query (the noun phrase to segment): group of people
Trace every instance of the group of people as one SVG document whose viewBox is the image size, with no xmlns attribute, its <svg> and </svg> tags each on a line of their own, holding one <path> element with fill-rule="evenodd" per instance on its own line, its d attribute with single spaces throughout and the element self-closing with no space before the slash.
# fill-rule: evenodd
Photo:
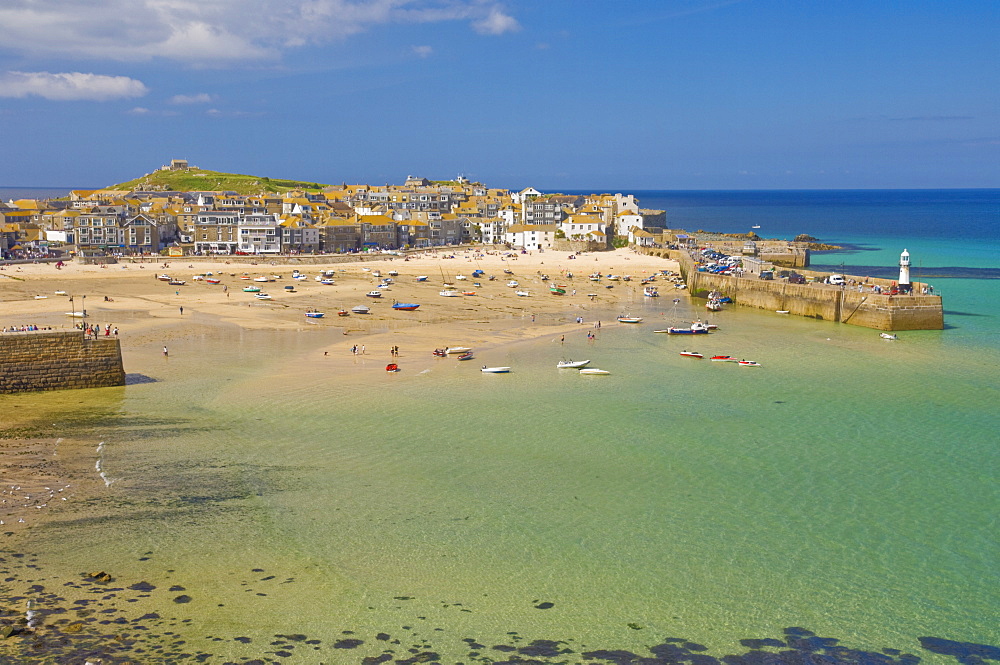
<svg viewBox="0 0 1000 665">
<path fill-rule="evenodd" d="M 93 325 L 88 325 L 80 324 L 84 331 L 86 337 L 93 338 L 97 338 L 102 336 L 107 337 L 114 336 L 116 339 L 119 335 L 119 329 L 108 324 L 104 325 L 103 332 L 101 325 L 97 324 Z"/>
<path fill-rule="evenodd" d="M 52 330 L 52 327 L 40 327 L 35 324 L 25 324 L 27 325 L 3 327 L 0 332 L 26 332 L 33 331 Z"/>
</svg>

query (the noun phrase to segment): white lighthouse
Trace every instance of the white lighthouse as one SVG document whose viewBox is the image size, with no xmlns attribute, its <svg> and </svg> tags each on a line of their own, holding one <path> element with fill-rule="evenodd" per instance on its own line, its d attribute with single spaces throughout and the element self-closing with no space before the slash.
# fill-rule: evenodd
<svg viewBox="0 0 1000 665">
<path fill-rule="evenodd" d="M 910 280 L 910 256 L 907 250 L 905 248 L 900 256 L 899 267 L 899 271 L 898 290 L 903 293 L 910 293 L 912 288 Z"/>
</svg>

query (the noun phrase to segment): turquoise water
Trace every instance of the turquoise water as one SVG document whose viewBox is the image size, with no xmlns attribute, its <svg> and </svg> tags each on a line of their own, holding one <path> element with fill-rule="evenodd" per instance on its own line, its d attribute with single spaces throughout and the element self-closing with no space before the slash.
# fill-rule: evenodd
<svg viewBox="0 0 1000 665">
<path fill-rule="evenodd" d="M 702 315 L 701 309 L 665 298 L 634 303 L 642 324 L 612 327 L 615 312 L 588 312 L 587 323 L 560 345 L 553 335 L 479 351 L 483 363 L 512 365 L 510 375 L 484 375 L 474 366 L 414 351 L 399 360 L 405 371 L 387 375 L 383 359 L 357 359 L 364 371 L 346 374 L 316 360 L 322 347 L 344 342 L 321 330 L 308 335 L 225 329 L 176 341 L 155 379 L 89 400 L 96 392 L 4 398 L 4 405 L 56 415 L 61 436 L 104 439 L 103 467 L 115 482 L 33 532 L 19 547 L 26 559 L 3 558 L 13 571 L 6 594 L 37 596 L 55 624 L 81 598 L 116 624 L 88 623 L 73 647 L 148 662 L 221 662 L 356 663 L 389 650 L 397 663 L 433 652 L 444 662 L 502 662 L 515 657 L 556 662 L 619 662 L 603 649 L 707 665 L 725 654 L 821 648 L 790 627 L 805 628 L 867 654 L 823 650 L 833 660 L 874 662 L 882 649 L 898 649 L 930 662 L 949 662 L 962 648 L 921 637 L 997 646 L 997 447 L 1000 350 L 996 343 L 997 280 L 941 278 L 948 330 L 903 332 L 897 342 L 883 341 L 871 330 L 736 308 L 714 317 L 721 331 L 695 340 L 652 334 L 652 330 Z M 759 369 L 679 357 L 685 348 L 758 360 Z M 554 367 L 561 357 L 588 358 L 612 375 L 588 377 Z M 79 574 L 97 568 L 115 574 L 111 588 L 87 584 Z M 892 265 L 898 250 L 875 236 L 880 253 L 866 253 Z M 584 337 L 597 317 L 604 322 L 595 343 Z M 910 253 L 929 255 L 910 237 Z M 940 256 L 964 257 L 944 246 Z"/>
</svg>

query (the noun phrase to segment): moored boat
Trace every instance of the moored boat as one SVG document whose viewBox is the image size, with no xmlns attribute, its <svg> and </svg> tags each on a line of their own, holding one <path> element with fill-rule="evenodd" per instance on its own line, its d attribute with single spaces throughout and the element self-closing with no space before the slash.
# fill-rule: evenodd
<svg viewBox="0 0 1000 665">
<path fill-rule="evenodd" d="M 351 312 L 358 314 L 367 314 L 371 311 L 369 307 L 362 305 L 352 307 Z"/>
<path fill-rule="evenodd" d="M 657 287 L 651 286 L 645 286 L 643 292 L 645 297 L 657 297 L 659 296 L 658 292 Z"/>
<path fill-rule="evenodd" d="M 217 278 L 207 278 L 204 280 L 207 284 L 211 284 L 216 285 L 221 283 L 221 280 Z"/>
<path fill-rule="evenodd" d="M 308 318 L 313 318 L 317 319 L 325 317 L 325 312 L 311 311 L 307 311 L 304 315 Z"/>
<path fill-rule="evenodd" d="M 706 302 L 706 308 L 710 311 L 722 311 L 722 304 L 719 300 L 715 299 L 711 299 Z"/>
<path fill-rule="evenodd" d="M 254 293 L 259 293 L 261 290 L 261 288 L 256 286 L 249 286 L 242 288 L 243 292 Z"/>
<path fill-rule="evenodd" d="M 620 316 L 616 320 L 621 323 L 640 323 L 643 319 L 642 317 Z"/>
<path fill-rule="evenodd" d="M 684 350 L 678 354 L 681 355 L 679 356 L 698 358 L 700 359 L 704 357 L 701 353 Z"/>
<path fill-rule="evenodd" d="M 742 360 L 738 361 L 739 366 L 756 367 L 760 367 L 761 365 L 755 361 Z"/>
<path fill-rule="evenodd" d="M 176 279 L 172 279 L 168 281 L 169 286 L 170 285 L 178 286 L 186 284 L 185 280 Z"/>
<path fill-rule="evenodd" d="M 579 371 L 579 374 L 584 375 L 609 375 L 610 373 L 609 371 L 596 368 L 584 368 Z"/>
<path fill-rule="evenodd" d="M 460 295 L 458 291 L 450 289 L 446 289 L 439 292 L 439 295 L 445 297 L 457 297 Z"/>
<path fill-rule="evenodd" d="M 484 365 L 481 369 L 481 372 L 486 373 L 510 373 L 511 367 L 500 366 L 498 367 L 488 367 Z"/>
<path fill-rule="evenodd" d="M 531 294 L 527 291 L 523 290 L 517 290 L 519 291 L 515 291 L 515 295 L 521 297 L 529 297 L 530 295 Z"/>
<path fill-rule="evenodd" d="M 338 312 L 338 316 L 345 317 L 350 315 L 350 312 L 346 310 L 339 310 Z"/>
<path fill-rule="evenodd" d="M 578 369 L 583 368 L 591 362 L 590 360 L 578 361 L 569 360 L 567 361 L 561 361 L 557 363 L 557 368 L 564 369 L 564 368 L 573 369 Z"/>
<path fill-rule="evenodd" d="M 271 300 L 272 298 L 269 294 L 265 293 L 257 293 L 253 295 L 256 299 L 263 300 Z"/>
<path fill-rule="evenodd" d="M 882 332 L 880 333 L 879 334 L 880 338 L 890 340 L 898 340 L 898 336 L 897 335 L 893 333 L 888 333 Z"/>
<path fill-rule="evenodd" d="M 472 350 L 470 347 L 457 346 L 453 347 L 448 347 L 444 350 L 446 354 L 462 354 L 470 352 Z"/>
<path fill-rule="evenodd" d="M 516 280 L 510 280 L 507 284 L 506 286 L 510 288 L 516 288 L 520 285 L 519 284 Z"/>
<path fill-rule="evenodd" d="M 389 372 L 396 372 L 400 371 L 398 365 L 395 363 L 391 363 L 386 366 L 386 371 Z"/>
<path fill-rule="evenodd" d="M 392 307 L 393 309 L 405 311 L 413 311 L 417 309 L 421 305 L 414 303 L 394 303 Z"/>
<path fill-rule="evenodd" d="M 470 360 L 474 358 L 474 354 L 470 351 L 465 353 L 464 353 L 457 356 L 457 360 L 462 361 Z"/>
<path fill-rule="evenodd" d="M 374 298 L 381 298 L 383 294 L 379 291 L 375 290 L 377 291 L 371 291 L 366 294 L 367 297 Z"/>
<path fill-rule="evenodd" d="M 737 358 L 727 355 L 717 355 L 710 358 L 711 361 L 716 362 L 739 362 Z"/>
<path fill-rule="evenodd" d="M 566 295 L 566 289 L 561 287 L 557 285 L 550 285 L 549 290 L 554 295 Z"/>
</svg>

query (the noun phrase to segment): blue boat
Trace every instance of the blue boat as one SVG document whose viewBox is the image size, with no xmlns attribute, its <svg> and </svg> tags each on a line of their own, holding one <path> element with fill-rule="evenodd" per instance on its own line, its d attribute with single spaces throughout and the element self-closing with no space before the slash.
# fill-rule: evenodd
<svg viewBox="0 0 1000 665">
<path fill-rule="evenodd" d="M 421 305 L 412 303 L 394 303 L 392 306 L 393 309 L 407 311 L 414 311 Z"/>
</svg>

